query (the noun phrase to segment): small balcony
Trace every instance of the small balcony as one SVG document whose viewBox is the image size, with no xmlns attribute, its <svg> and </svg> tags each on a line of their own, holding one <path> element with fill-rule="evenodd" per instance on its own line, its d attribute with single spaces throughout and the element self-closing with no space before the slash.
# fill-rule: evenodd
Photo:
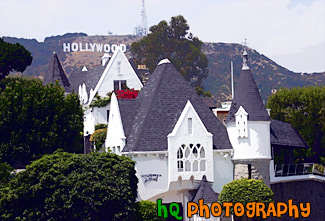
<svg viewBox="0 0 325 221">
<path fill-rule="evenodd" d="M 310 174 L 317 175 L 325 177 L 325 166 L 320 164 L 312 163 L 305 163 L 303 164 L 279 164 L 275 165 L 275 177 L 291 176 L 302 175 L 308 175 Z"/>
</svg>

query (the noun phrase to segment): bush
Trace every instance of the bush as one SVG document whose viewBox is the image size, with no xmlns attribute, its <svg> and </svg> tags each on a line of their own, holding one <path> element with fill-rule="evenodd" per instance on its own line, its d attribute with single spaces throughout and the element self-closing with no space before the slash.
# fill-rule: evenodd
<svg viewBox="0 0 325 221">
<path fill-rule="evenodd" d="M 105 129 L 99 129 L 97 130 L 91 135 L 90 140 L 96 147 L 97 152 L 98 151 L 102 149 L 100 148 L 102 148 L 104 143 L 105 143 L 107 132 L 107 128 L 103 128 Z"/>
<path fill-rule="evenodd" d="M 12 179 L 4 190 L 0 202 L 0 220 L 118 220 L 123 219 L 127 220 L 134 210 L 133 206 L 137 196 L 137 179 L 134 168 L 135 162 L 126 157 L 108 153 L 93 153 L 86 155 L 69 153 L 57 151 L 54 154 L 46 155 L 27 166 L 25 171 L 19 173 Z"/>
<path fill-rule="evenodd" d="M 225 185 L 222 190 L 219 196 L 219 200 L 221 203 L 228 202 L 236 203 L 239 202 L 245 205 L 250 202 L 261 202 L 267 204 L 271 202 L 273 202 L 272 197 L 273 197 L 273 193 L 271 189 L 261 180 L 249 179 L 239 179 L 231 182 Z"/>
<path fill-rule="evenodd" d="M 149 201 L 140 201 L 136 203 L 134 207 L 135 207 L 135 219 L 133 220 L 151 221 L 156 221 L 165 220 L 164 218 L 160 217 L 158 217 L 157 208 L 157 204 L 153 202 Z"/>
</svg>

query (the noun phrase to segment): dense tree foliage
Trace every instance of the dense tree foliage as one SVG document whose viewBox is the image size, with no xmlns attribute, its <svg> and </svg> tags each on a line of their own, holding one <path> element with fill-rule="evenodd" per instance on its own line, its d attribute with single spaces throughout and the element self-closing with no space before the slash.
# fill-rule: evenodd
<svg viewBox="0 0 325 221">
<path fill-rule="evenodd" d="M 273 195 L 273 193 L 271 189 L 261 180 L 249 179 L 239 179 L 231 182 L 225 185 L 221 191 L 218 199 L 222 203 L 226 202 L 230 202 L 234 204 L 238 202 L 243 203 L 241 204 L 245 205 L 250 202 L 259 202 L 267 204 L 273 201 L 272 199 Z"/>
<path fill-rule="evenodd" d="M 193 37 L 192 33 L 188 33 L 189 26 L 183 16 L 177 16 L 171 18 L 169 25 L 166 21 L 162 21 L 157 25 L 155 25 L 150 28 L 151 33 L 150 33 L 139 41 L 132 43 L 131 50 L 137 63 L 144 63 L 149 68 L 150 73 L 156 68 L 157 64 L 161 59 L 168 58 L 178 70 L 188 81 L 197 78 L 197 84 L 201 83 L 202 79 L 206 76 L 208 61 L 205 55 L 201 51 L 202 42 L 197 37 Z"/>
<path fill-rule="evenodd" d="M 7 184 L 11 178 L 12 176 L 11 172 L 13 171 L 12 167 L 11 167 L 6 163 L 1 162 L 1 159 L 0 162 L 0 188 L 1 188 Z"/>
<path fill-rule="evenodd" d="M 19 44 L 20 43 L 12 44 L 2 41 L 4 40 L 0 38 L 0 80 L 2 79 L 12 71 L 17 70 L 15 71 L 23 72 L 26 68 L 27 66 L 31 65 L 32 61 L 32 57 L 30 52 L 24 48 L 25 47 Z"/>
<path fill-rule="evenodd" d="M 127 218 L 134 210 L 133 206 L 137 196 L 137 184 L 138 180 L 135 174 L 134 163 L 130 158 L 108 153 L 74 154 L 58 151 L 53 154 L 46 155 L 27 166 L 26 170 L 17 174 L 2 191 L 2 195 L 0 201 L 0 212 L 1 220 L 124 220 L 128 220 Z"/>
<path fill-rule="evenodd" d="M 31 80 L 20 78 L 6 78 L 1 83 L 1 87 L 4 88 L 0 93 L 0 158 L 5 162 L 16 168 L 22 167 L 31 161 L 36 159 L 47 153 L 52 153 L 58 148 L 62 148 L 66 151 L 71 152 L 82 152 L 82 139 L 83 117 L 83 112 L 76 94 L 64 95 L 64 89 L 57 84 L 51 84 L 43 86 L 41 80 Z"/>
<path fill-rule="evenodd" d="M 268 100 L 267 107 L 271 109 L 271 118 L 290 123 L 302 136 L 312 149 L 313 155 L 308 161 L 319 162 L 321 159 L 325 164 L 325 90 L 325 86 L 314 86 L 312 87 L 300 87 L 289 89 L 283 88 L 273 95 Z"/>
<path fill-rule="evenodd" d="M 158 217 L 157 208 L 157 204 L 153 202 L 149 201 L 140 201 L 136 203 L 134 207 L 135 207 L 135 213 L 134 220 L 149 221 L 154 221 L 165 220 L 164 218 L 160 217 Z"/>
</svg>

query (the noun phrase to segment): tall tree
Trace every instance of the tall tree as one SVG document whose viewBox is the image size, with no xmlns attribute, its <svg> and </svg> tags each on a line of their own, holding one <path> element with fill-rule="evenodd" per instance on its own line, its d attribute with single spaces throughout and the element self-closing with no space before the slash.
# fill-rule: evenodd
<svg viewBox="0 0 325 221">
<path fill-rule="evenodd" d="M 17 70 L 15 71 L 23 72 L 26 68 L 27 66 L 31 65 L 32 61 L 32 57 L 30 51 L 26 50 L 24 46 L 20 45 L 19 43 L 13 44 L 5 42 L 0 37 L 0 80 L 2 79 L 12 71 Z"/>
<path fill-rule="evenodd" d="M 134 210 L 133 206 L 137 196 L 137 184 L 138 180 L 135 174 L 136 172 L 134 168 L 135 162 L 128 157 L 107 153 L 74 154 L 58 151 L 53 154 L 46 155 L 27 166 L 26 170 L 19 173 L 10 181 L 6 188 L 0 191 L 0 219 L 3 220 L 130 220 Z"/>
<path fill-rule="evenodd" d="M 189 26 L 183 16 L 180 15 L 172 18 L 169 24 L 163 20 L 157 25 L 151 26 L 150 31 L 152 32 L 138 42 L 131 43 L 131 51 L 137 63 L 144 63 L 148 68 L 151 73 L 156 68 L 157 64 L 161 59 L 168 58 L 183 76 L 187 81 L 195 79 L 196 84 L 200 85 L 204 76 L 206 78 L 208 61 L 205 55 L 201 51 L 202 42 L 197 37 L 193 37 L 193 33 L 189 33 Z"/>
<path fill-rule="evenodd" d="M 315 162 L 319 162 L 321 159 L 324 164 L 325 162 L 325 90 L 325 86 L 312 86 L 308 87 L 298 87 L 290 89 L 284 88 L 280 90 L 275 94 L 272 95 L 268 100 L 267 107 L 271 109 L 271 118 L 283 121 L 291 124 L 301 135 L 309 145 L 311 147 L 314 154 L 309 160 Z"/>
<path fill-rule="evenodd" d="M 16 168 L 29 164 L 30 161 L 40 158 L 43 154 L 52 153 L 58 148 L 62 148 L 66 151 L 71 152 L 82 152 L 82 142 L 83 114 L 82 108 L 79 103 L 78 96 L 75 94 L 64 95 L 64 89 L 56 83 L 43 86 L 41 80 L 30 80 L 22 78 L 5 78 L 0 83 L 0 87 L 5 88 L 0 93 L 0 158 L 5 162 Z"/>
</svg>

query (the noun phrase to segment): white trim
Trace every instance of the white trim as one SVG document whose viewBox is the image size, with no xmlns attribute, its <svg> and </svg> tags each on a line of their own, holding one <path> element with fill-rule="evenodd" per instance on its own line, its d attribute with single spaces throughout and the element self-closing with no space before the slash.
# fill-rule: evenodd
<svg viewBox="0 0 325 221">
<path fill-rule="evenodd" d="M 175 126 L 174 127 L 173 131 L 167 135 L 167 137 L 171 137 L 176 135 L 176 133 L 179 129 L 189 109 L 191 109 L 193 112 L 196 118 L 198 119 L 199 123 L 203 129 L 207 136 L 214 136 L 209 132 L 208 132 L 205 126 L 198 115 L 190 101 L 188 100 Z"/>
<path fill-rule="evenodd" d="M 221 150 L 217 149 L 213 149 L 214 152 L 231 152 L 234 150 L 232 149 L 219 149 Z"/>
<path fill-rule="evenodd" d="M 91 96 L 89 100 L 88 105 L 92 102 L 94 98 L 96 93 L 97 93 L 105 78 L 108 73 L 108 71 L 111 67 L 113 63 L 114 63 L 116 58 L 118 54 L 118 53 L 122 53 L 122 56 L 125 60 L 130 69 L 132 74 L 135 75 L 136 78 L 139 84 L 143 87 L 143 85 L 135 72 L 133 68 L 129 62 L 125 55 L 121 49 L 120 45 L 115 52 L 112 57 L 109 61 L 104 71 L 95 88 L 94 91 L 93 95 Z"/>
<path fill-rule="evenodd" d="M 170 60 L 166 58 L 164 59 L 163 59 L 158 63 L 158 67 L 159 66 L 163 64 L 167 64 L 172 62 L 168 61 Z"/>
</svg>

